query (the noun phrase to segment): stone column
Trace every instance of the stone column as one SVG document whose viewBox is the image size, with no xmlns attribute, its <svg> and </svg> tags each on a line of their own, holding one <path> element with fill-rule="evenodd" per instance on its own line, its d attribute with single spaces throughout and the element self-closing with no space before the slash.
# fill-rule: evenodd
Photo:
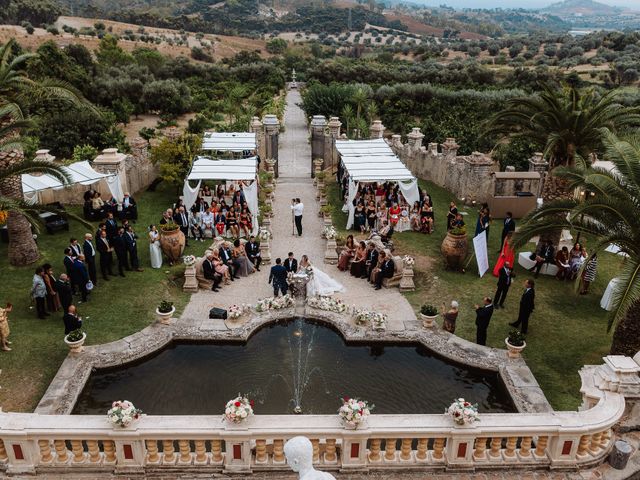
<svg viewBox="0 0 640 480">
<path fill-rule="evenodd" d="M 250 126 L 250 131 L 256 134 L 256 140 L 257 152 L 261 159 L 266 158 L 266 150 L 264 134 L 264 128 L 262 123 L 259 118 L 254 116 L 251 121 Z"/>
<path fill-rule="evenodd" d="M 489 157 L 479 152 L 473 152 L 470 157 L 465 157 L 465 171 L 466 169 L 465 181 L 460 192 L 455 192 L 459 197 L 472 198 L 479 202 L 487 201 L 493 192 L 493 176 L 492 174 L 493 160 Z"/>
<path fill-rule="evenodd" d="M 321 159 L 325 160 L 325 129 L 327 126 L 327 121 L 325 117 L 321 115 L 314 115 L 311 121 L 310 128 L 311 126 L 311 146 L 312 154 L 311 159 Z M 314 176 L 313 169 L 312 171 L 312 176 Z M 324 170 L 324 163 L 323 168 Z"/>
<path fill-rule="evenodd" d="M 546 176 L 548 170 L 549 164 L 544 158 L 543 153 L 539 152 L 535 152 L 533 157 L 529 159 L 529 172 L 540 172 L 540 180 L 538 183 L 538 189 L 536 193 L 537 197 L 541 197 Z"/>
<path fill-rule="evenodd" d="M 374 120 L 371 125 L 370 128 L 370 138 L 372 139 L 376 139 L 383 138 L 383 135 L 385 128 L 381 121 L 379 120 Z"/>
<path fill-rule="evenodd" d="M 432 142 L 428 144 L 428 151 L 430 155 L 436 157 L 438 154 L 438 143 L 437 143 Z"/>
<path fill-rule="evenodd" d="M 271 264 L 270 239 L 269 241 L 268 237 L 266 240 L 261 240 L 260 243 L 260 251 L 262 262 L 263 264 L 267 265 Z"/>
<path fill-rule="evenodd" d="M 339 159 L 339 155 L 335 146 L 336 142 L 336 139 L 340 138 L 340 131 L 342 123 L 340 122 L 338 117 L 330 117 L 328 125 L 328 137 L 325 133 L 325 149 L 324 154 L 325 164 L 333 173 L 337 168 Z"/>
<path fill-rule="evenodd" d="M 325 252 L 324 263 L 333 265 L 337 264 L 338 259 L 337 250 L 337 244 L 335 238 L 330 238 L 332 239 L 327 239 L 326 251 Z"/>
<path fill-rule="evenodd" d="M 413 278 L 414 274 L 413 265 L 407 265 L 403 262 L 402 278 L 400 279 L 399 288 L 400 291 L 415 291 L 415 286 Z"/>
<path fill-rule="evenodd" d="M 422 141 L 425 135 L 421 133 L 420 128 L 416 128 L 412 128 L 412 131 L 407 135 L 409 148 L 414 152 L 418 152 L 422 146 Z"/>
<path fill-rule="evenodd" d="M 39 149 L 41 150 L 37 150 L 35 156 L 34 160 L 52 162 L 54 161 L 56 157 L 52 155 L 49 154 L 50 150 L 46 149 Z"/>
<path fill-rule="evenodd" d="M 96 157 L 93 162 L 93 167 L 99 172 L 109 174 L 115 174 L 119 175 L 121 185 L 123 193 L 130 191 L 126 170 L 126 161 L 127 155 L 123 153 L 118 152 L 117 148 L 108 148 L 103 150 L 101 154 Z"/>
<path fill-rule="evenodd" d="M 191 265 L 186 267 L 185 272 L 185 282 L 183 286 L 183 291 L 186 292 L 194 293 L 198 291 L 198 283 L 196 279 L 196 269 L 195 265 Z"/>
<path fill-rule="evenodd" d="M 271 159 L 275 160 L 274 174 L 277 178 L 279 174 L 278 165 L 278 142 L 280 123 L 276 115 L 265 115 L 262 121 L 264 129 L 265 142 L 266 146 L 265 151 L 265 159 Z"/>
<path fill-rule="evenodd" d="M 453 137 L 449 137 L 443 144 L 441 144 L 442 148 L 442 152 L 444 156 L 446 161 L 455 161 L 457 154 L 457 150 L 459 149 L 459 145 L 458 145 Z"/>
<path fill-rule="evenodd" d="M 393 136 L 392 134 L 391 146 L 392 148 L 402 150 L 404 147 L 402 143 L 401 137 L 402 136 L 398 134 L 394 134 Z"/>
</svg>

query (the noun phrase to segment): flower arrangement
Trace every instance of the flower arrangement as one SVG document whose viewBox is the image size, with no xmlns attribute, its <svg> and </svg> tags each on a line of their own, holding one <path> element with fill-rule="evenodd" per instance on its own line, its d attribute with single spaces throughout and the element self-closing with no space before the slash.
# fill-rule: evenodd
<svg viewBox="0 0 640 480">
<path fill-rule="evenodd" d="M 387 315 L 382 313 L 370 311 L 363 309 L 358 309 L 354 308 L 353 313 L 356 323 L 360 325 L 366 325 L 370 323 L 374 329 L 378 330 L 382 330 L 386 328 Z"/>
<path fill-rule="evenodd" d="M 347 306 L 341 300 L 335 299 L 331 297 L 325 296 L 316 296 L 307 298 L 307 305 L 313 308 L 328 311 L 339 313 L 343 313 L 347 310 Z"/>
<path fill-rule="evenodd" d="M 243 315 L 244 313 L 248 311 L 250 307 L 248 305 L 244 304 L 239 305 L 233 304 L 227 310 L 229 318 L 234 319 L 236 319 Z"/>
<path fill-rule="evenodd" d="M 126 400 L 121 401 L 120 400 L 112 402 L 112 408 L 108 410 L 107 417 L 111 424 L 125 428 L 135 420 L 137 420 L 142 413 L 141 409 L 138 409 L 130 402 Z"/>
<path fill-rule="evenodd" d="M 228 422 L 241 423 L 254 414 L 253 409 L 254 404 L 253 400 L 249 400 L 246 396 L 240 394 L 235 398 L 228 401 L 225 408 L 225 412 L 224 416 Z"/>
<path fill-rule="evenodd" d="M 403 258 L 403 263 L 404 267 L 411 268 L 413 268 L 415 264 L 415 258 L 408 255 L 405 255 Z"/>
<path fill-rule="evenodd" d="M 343 405 L 339 408 L 338 413 L 339 416 L 345 425 L 356 428 L 365 421 L 375 407 L 374 405 L 370 405 L 365 401 L 353 398 L 345 397 L 343 399 Z"/>
<path fill-rule="evenodd" d="M 331 225 L 329 226 L 324 227 L 323 231 L 323 235 L 327 240 L 335 239 L 337 234 L 336 229 Z"/>
<path fill-rule="evenodd" d="M 188 256 L 184 256 L 183 259 L 184 264 L 188 267 L 195 265 L 196 261 L 196 257 L 192 255 L 186 255 Z"/>
<path fill-rule="evenodd" d="M 472 404 L 463 398 L 457 398 L 445 412 L 447 414 L 453 419 L 456 424 L 460 425 L 471 424 L 475 422 L 480 421 L 477 404 Z"/>
<path fill-rule="evenodd" d="M 259 232 L 259 239 L 262 241 L 266 241 L 270 240 L 272 235 L 271 234 L 269 231 L 269 230 L 262 228 Z"/>
<path fill-rule="evenodd" d="M 255 306 L 256 312 L 264 312 L 273 309 L 281 309 L 293 306 L 295 301 L 291 295 L 288 294 L 281 297 L 269 297 L 264 299 L 260 299 Z"/>
</svg>

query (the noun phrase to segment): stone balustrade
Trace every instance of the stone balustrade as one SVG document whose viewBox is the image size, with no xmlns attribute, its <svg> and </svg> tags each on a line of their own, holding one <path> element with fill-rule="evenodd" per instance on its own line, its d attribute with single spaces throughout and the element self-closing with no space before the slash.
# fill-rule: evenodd
<svg viewBox="0 0 640 480">
<path fill-rule="evenodd" d="M 446 415 L 372 415 L 365 428 L 354 430 L 344 429 L 335 415 L 292 416 L 256 415 L 243 426 L 229 426 L 218 416 L 144 416 L 129 428 L 112 428 L 104 416 L 70 416 L 12 413 L 0 413 L 0 469 L 6 469 L 6 474 L 97 471 L 135 474 L 179 466 L 189 466 L 191 472 L 251 472 L 289 469 L 282 450 L 287 439 L 299 435 L 310 437 L 314 448 L 314 462 L 324 470 L 363 471 L 414 469 L 437 470 L 504 468 L 561 468 L 574 469 L 600 462 L 607 454 L 612 443 L 611 427 L 623 416 L 625 405 L 624 395 L 615 392 L 601 391 L 600 398 L 593 408 L 577 412 L 483 414 L 480 421 L 472 426 L 458 427 Z"/>
</svg>

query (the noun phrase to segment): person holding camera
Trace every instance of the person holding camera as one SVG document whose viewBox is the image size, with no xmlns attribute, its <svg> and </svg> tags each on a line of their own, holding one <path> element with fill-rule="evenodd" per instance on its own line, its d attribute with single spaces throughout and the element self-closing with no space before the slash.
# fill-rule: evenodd
<svg viewBox="0 0 640 480">
<path fill-rule="evenodd" d="M 299 198 L 294 198 L 296 199 L 292 199 L 292 203 L 291 207 L 294 217 L 294 221 L 296 228 L 298 236 L 302 236 L 302 218 L 304 207 L 303 203 L 301 202 Z"/>
</svg>

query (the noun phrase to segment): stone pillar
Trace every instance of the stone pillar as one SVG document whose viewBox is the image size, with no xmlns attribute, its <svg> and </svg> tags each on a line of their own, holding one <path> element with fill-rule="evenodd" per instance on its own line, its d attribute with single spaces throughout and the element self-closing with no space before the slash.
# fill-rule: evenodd
<svg viewBox="0 0 640 480">
<path fill-rule="evenodd" d="M 41 150 L 37 150 L 35 156 L 34 160 L 52 162 L 55 160 L 55 156 L 49 154 L 50 150 L 46 149 L 39 149 Z M 90 159 L 85 159 L 88 160 Z"/>
<path fill-rule="evenodd" d="M 108 148 L 103 150 L 101 154 L 96 157 L 93 162 L 93 166 L 98 172 L 110 174 L 115 174 L 119 175 L 121 185 L 123 193 L 129 191 L 129 184 L 126 171 L 126 161 L 127 155 L 123 153 L 118 152 L 117 148 Z M 121 203 L 122 199 L 116 199 Z"/>
<path fill-rule="evenodd" d="M 186 267 L 185 272 L 185 282 L 183 286 L 183 291 L 186 292 L 194 293 L 198 291 L 198 283 L 196 279 L 196 270 L 195 265 L 191 265 Z"/>
<path fill-rule="evenodd" d="M 438 143 L 436 143 L 432 142 L 428 144 L 428 151 L 430 155 L 435 157 L 436 156 L 438 155 Z"/>
<path fill-rule="evenodd" d="M 487 201 L 492 194 L 494 188 L 492 170 L 494 161 L 489 157 L 479 152 L 473 152 L 471 156 L 464 159 L 466 172 L 465 179 L 466 180 L 462 186 L 463 191 L 455 192 L 459 197 L 472 198 L 479 202 Z"/>
<path fill-rule="evenodd" d="M 393 134 L 392 137 L 391 143 L 391 147 L 397 149 L 403 149 L 403 143 L 402 145 L 401 135 L 397 134 Z"/>
<path fill-rule="evenodd" d="M 399 285 L 399 291 L 415 291 L 415 286 L 413 278 L 414 276 L 413 265 L 409 265 L 403 264 L 402 276 Z"/>
<path fill-rule="evenodd" d="M 276 115 L 265 115 L 262 121 L 264 129 L 265 142 L 266 146 L 265 151 L 265 159 L 271 159 L 275 160 L 274 174 L 276 178 L 279 176 L 278 163 L 278 143 L 280 123 Z"/>
<path fill-rule="evenodd" d="M 448 137 L 445 142 L 441 144 L 442 148 L 442 152 L 444 156 L 446 161 L 455 161 L 457 154 L 457 150 L 459 149 L 459 145 L 458 145 L 453 137 Z"/>
<path fill-rule="evenodd" d="M 326 168 L 329 168 L 332 172 L 337 168 L 339 157 L 336 147 L 335 148 L 336 141 L 340 136 L 341 123 L 338 117 L 331 117 L 327 126 L 328 128 L 325 132 L 324 156 Z"/>
<path fill-rule="evenodd" d="M 408 144 L 411 150 L 415 152 L 419 151 L 422 146 L 422 141 L 425 135 L 421 133 L 420 128 L 412 128 L 412 131 L 407 135 L 408 140 Z"/>
<path fill-rule="evenodd" d="M 535 152 L 533 157 L 529 159 L 529 172 L 540 172 L 540 180 L 538 183 L 538 188 L 537 192 L 533 192 L 538 196 L 536 197 L 541 197 L 546 176 L 549 164 L 544 158 L 543 153 L 539 152 Z"/>
<path fill-rule="evenodd" d="M 264 134 L 264 128 L 262 123 L 259 118 L 254 116 L 251 121 L 250 126 L 250 131 L 256 134 L 256 140 L 257 152 L 261 159 L 266 158 L 266 148 Z"/>
<path fill-rule="evenodd" d="M 376 139 L 383 138 L 383 135 L 385 128 L 381 121 L 379 120 L 374 120 L 371 125 L 370 128 L 370 138 L 372 139 Z"/>
<path fill-rule="evenodd" d="M 263 264 L 267 265 L 271 264 L 271 261 L 270 242 L 268 238 L 265 240 L 261 240 L 260 245 L 260 251 L 262 262 Z"/>
<path fill-rule="evenodd" d="M 310 124 L 311 130 L 311 145 L 312 153 L 311 160 L 316 159 L 321 159 L 325 160 L 325 129 L 327 126 L 327 121 L 325 117 L 321 115 L 314 115 Z M 312 171 L 312 177 L 314 176 L 313 169 Z"/>
<path fill-rule="evenodd" d="M 337 250 L 337 244 L 335 238 L 330 238 L 332 239 L 327 239 L 326 251 L 325 252 L 324 263 L 333 265 L 337 264 L 338 259 Z"/>
</svg>

